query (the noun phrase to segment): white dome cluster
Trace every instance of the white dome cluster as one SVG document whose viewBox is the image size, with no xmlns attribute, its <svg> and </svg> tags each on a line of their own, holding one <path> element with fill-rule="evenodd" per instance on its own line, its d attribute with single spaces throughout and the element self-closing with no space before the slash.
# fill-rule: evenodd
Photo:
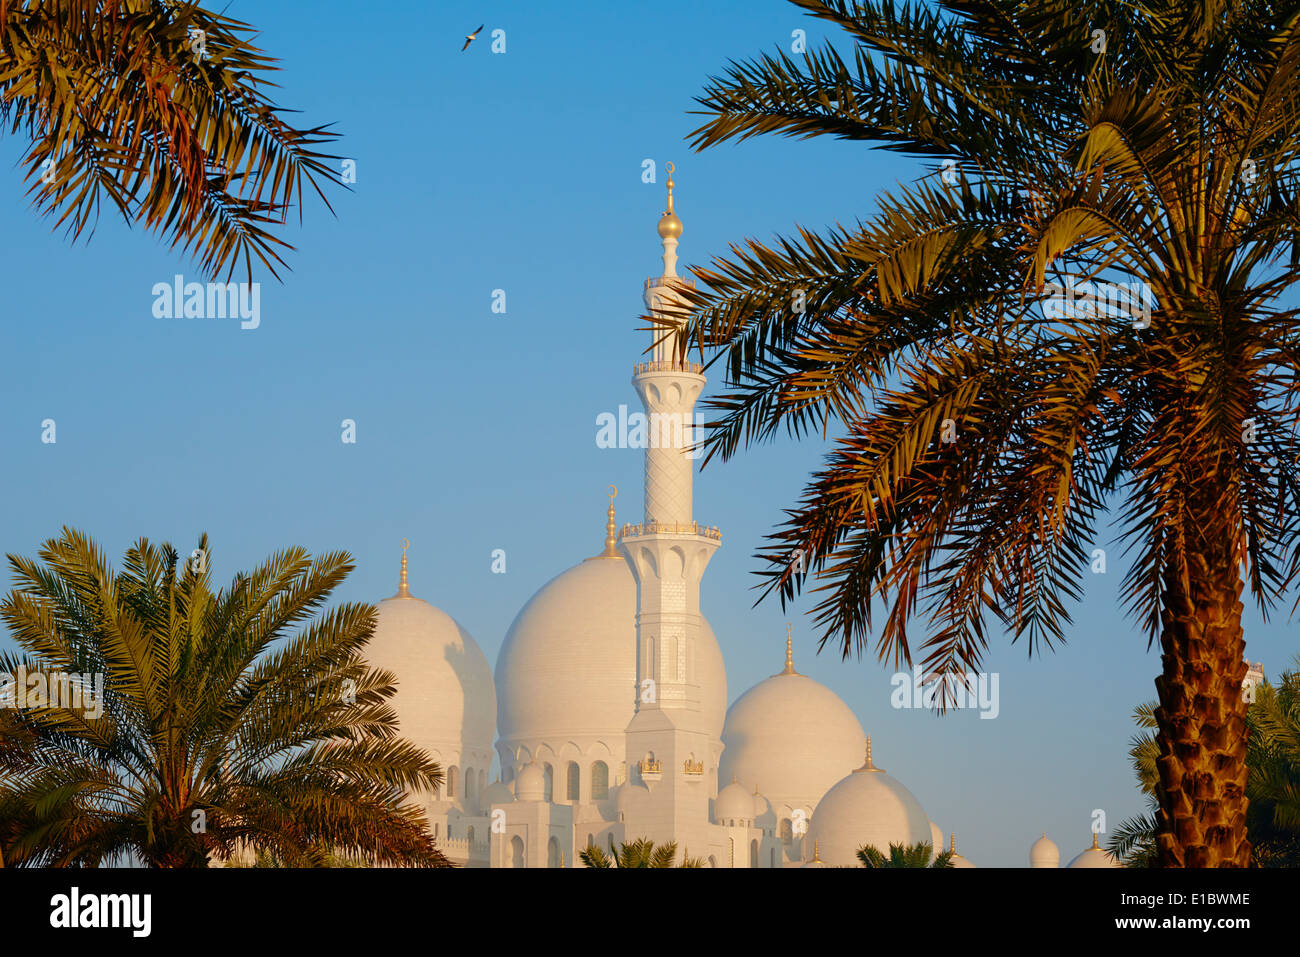
<svg viewBox="0 0 1300 957">
<path fill-rule="evenodd" d="M 1091 846 L 1073 858 L 1067 866 L 1069 868 L 1120 868 L 1123 864 L 1099 846 L 1097 834 L 1093 832 Z M 1031 868 L 1056 868 L 1060 866 L 1060 849 L 1044 834 L 1031 846 L 1029 856 Z"/>
<path fill-rule="evenodd" d="M 855 714 L 832 690 L 793 669 L 791 639 L 787 638 L 787 657 L 785 670 L 760 682 L 740 697 L 728 711 L 721 736 L 725 746 L 719 766 L 719 780 L 734 778 L 756 787 L 769 800 L 776 815 L 786 821 L 800 809 L 807 821 L 821 797 L 851 769 L 861 757 L 865 733 Z"/>
</svg>

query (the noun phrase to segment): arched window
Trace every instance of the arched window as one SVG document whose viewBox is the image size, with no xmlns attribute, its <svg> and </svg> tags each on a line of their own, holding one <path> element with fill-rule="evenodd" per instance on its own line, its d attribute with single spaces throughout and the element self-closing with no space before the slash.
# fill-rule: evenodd
<svg viewBox="0 0 1300 957">
<path fill-rule="evenodd" d="M 609 790 L 609 768 L 603 761 L 595 761 L 591 768 L 591 800 L 604 800 L 608 798 Z"/>
<path fill-rule="evenodd" d="M 553 801 L 554 781 L 554 770 L 551 764 L 547 763 L 544 766 L 544 801 L 549 802 Z"/>
<path fill-rule="evenodd" d="M 475 830 L 473 826 L 469 826 L 467 832 L 467 839 L 469 844 L 473 846 L 475 835 Z"/>
<path fill-rule="evenodd" d="M 455 798 L 457 794 L 457 768 L 453 765 L 448 769 L 446 778 L 447 790 L 447 798 Z"/>
<path fill-rule="evenodd" d="M 788 818 L 783 818 L 780 824 L 780 839 L 787 845 L 793 842 L 793 833 L 791 820 Z"/>
<path fill-rule="evenodd" d="M 757 840 L 752 840 L 750 847 L 750 867 L 756 869 L 758 866 L 758 860 L 759 848 Z"/>
<path fill-rule="evenodd" d="M 548 868 L 558 868 L 561 866 L 560 855 L 560 850 L 558 841 L 555 837 L 551 837 L 548 842 L 547 853 L 547 864 Z"/>
<path fill-rule="evenodd" d="M 580 772 L 579 765 L 575 762 L 569 762 L 567 768 L 566 799 L 570 801 L 578 801 L 580 797 Z"/>
<path fill-rule="evenodd" d="M 439 834 L 439 825 L 436 821 L 433 825 L 433 836 L 436 841 Z"/>
<path fill-rule="evenodd" d="M 525 867 L 525 861 L 524 844 L 522 840 L 518 835 L 511 838 L 511 866 L 517 868 L 521 868 Z"/>
<path fill-rule="evenodd" d="M 590 847 L 594 846 L 594 833 L 588 833 L 587 838 L 586 847 L 590 848 Z"/>
<path fill-rule="evenodd" d="M 716 868 L 717 866 L 716 858 L 711 854 L 708 859 L 708 864 L 710 868 Z"/>
</svg>

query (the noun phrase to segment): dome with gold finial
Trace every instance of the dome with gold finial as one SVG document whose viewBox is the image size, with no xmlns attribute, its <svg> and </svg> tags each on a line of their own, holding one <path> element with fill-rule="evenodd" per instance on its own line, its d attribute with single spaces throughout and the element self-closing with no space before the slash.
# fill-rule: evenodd
<svg viewBox="0 0 1300 957">
<path fill-rule="evenodd" d="M 378 603 L 376 630 L 362 653 L 373 668 L 391 671 L 396 677 L 396 694 L 388 701 L 397 713 L 400 735 L 428 752 L 442 765 L 447 783 L 439 796 L 458 800 L 475 797 L 486 783 L 492 760 L 492 745 L 496 724 L 496 698 L 492 672 L 482 651 L 467 630 L 445 612 L 410 593 L 406 550 L 410 544 L 404 540 L 397 594 Z"/>
<path fill-rule="evenodd" d="M 812 678 L 797 671 L 793 664 L 792 628 L 788 628 L 783 670 L 755 685 L 738 698 L 728 710 L 722 736 L 725 747 L 720 762 L 720 780 L 728 780 L 733 775 L 757 788 L 768 801 L 779 820 L 792 822 L 792 835 L 798 836 L 794 820 L 808 820 L 821 797 L 861 759 L 865 733 L 855 714 L 834 692 Z"/>
<path fill-rule="evenodd" d="M 817 805 L 809 829 L 809 838 L 819 843 L 823 859 L 831 866 L 857 866 L 857 850 L 864 845 L 871 845 L 888 855 L 890 844 L 910 845 L 929 842 L 931 838 L 929 818 L 914 795 L 898 781 L 873 764 L 871 737 L 867 737 L 866 761 L 829 790 Z"/>
<path fill-rule="evenodd" d="M 635 711 L 637 583 L 625 559 L 618 552 L 613 500 L 618 490 L 611 488 L 602 551 L 553 577 L 520 609 L 503 642 L 495 670 L 498 696 L 498 748 L 506 781 L 519 764 L 532 760 L 553 764 L 556 782 L 561 780 L 558 755 L 569 746 L 579 748 L 584 776 L 597 760 L 606 766 L 609 786 L 614 786 L 619 767 L 626 761 L 626 728 Z M 721 651 L 706 620 L 701 631 L 701 647 L 697 662 L 702 698 L 715 736 L 721 732 L 726 700 L 726 679 Z"/>
<path fill-rule="evenodd" d="M 1092 842 L 1090 847 L 1079 854 L 1068 864 L 1066 868 L 1118 868 L 1124 866 L 1110 854 L 1099 846 L 1097 832 L 1093 831 L 1092 836 Z"/>
<path fill-rule="evenodd" d="M 666 209 L 659 221 L 657 229 L 661 239 L 679 239 L 683 231 L 683 223 L 674 211 L 674 193 L 675 182 L 672 177 L 675 170 L 673 163 L 669 163 L 665 166 L 669 176 L 666 184 L 667 188 L 667 204 Z"/>
</svg>

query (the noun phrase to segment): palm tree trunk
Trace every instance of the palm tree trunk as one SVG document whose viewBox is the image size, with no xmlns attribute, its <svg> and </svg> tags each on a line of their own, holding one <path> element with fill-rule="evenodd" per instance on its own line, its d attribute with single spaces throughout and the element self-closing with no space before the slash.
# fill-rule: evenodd
<svg viewBox="0 0 1300 957">
<path fill-rule="evenodd" d="M 1159 756 L 1157 760 L 1160 834 L 1156 837 L 1161 867 L 1249 867 L 1251 849 L 1246 830 L 1246 710 L 1242 689 L 1246 668 L 1241 596 L 1243 585 L 1234 551 L 1225 544 L 1213 543 L 1189 555 L 1186 579 L 1173 566 L 1165 571 L 1161 638 L 1163 673 L 1156 681 L 1160 705 L 1157 709 Z"/>
</svg>

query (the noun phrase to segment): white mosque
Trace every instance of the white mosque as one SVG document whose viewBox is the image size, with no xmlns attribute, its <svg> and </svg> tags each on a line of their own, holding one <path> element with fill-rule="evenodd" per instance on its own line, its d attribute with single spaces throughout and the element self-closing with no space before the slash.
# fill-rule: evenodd
<svg viewBox="0 0 1300 957">
<path fill-rule="evenodd" d="M 693 464 L 680 440 L 646 444 L 643 522 L 617 529 L 611 495 L 603 550 L 547 582 L 521 610 L 508 631 L 494 673 L 476 642 L 450 615 L 411 594 L 405 553 L 397 594 L 379 604 L 378 626 L 366 653 L 372 664 L 399 676 L 393 703 L 402 735 L 428 751 L 445 769 L 442 791 L 423 797 L 438 845 L 454 863 L 471 867 L 579 867 L 581 849 L 640 838 L 677 843 L 679 856 L 701 857 L 709 867 L 753 868 L 856 866 L 859 846 L 927 842 L 942 848 L 944 836 L 909 789 L 874 764 L 870 740 L 852 710 L 831 690 L 795 669 L 789 636 L 782 668 L 728 705 L 727 678 L 720 648 L 699 603 L 701 580 L 721 533 L 696 522 L 692 511 Z M 656 345 L 649 361 L 635 364 L 632 382 L 651 421 L 686 421 L 707 380 L 698 365 L 678 360 L 670 342 Z M 680 300 L 676 250 L 683 225 L 674 210 L 671 165 L 666 210 L 658 224 L 665 270 L 644 284 L 646 309 L 662 317 Z M 1044 835 L 1031 852 L 1032 866 L 1057 866 L 1059 855 Z M 1117 866 L 1095 843 L 1088 862 L 1070 866 Z M 499 759 L 500 779 L 488 783 L 494 756 Z M 954 867 L 975 866 L 957 854 Z"/>
</svg>

